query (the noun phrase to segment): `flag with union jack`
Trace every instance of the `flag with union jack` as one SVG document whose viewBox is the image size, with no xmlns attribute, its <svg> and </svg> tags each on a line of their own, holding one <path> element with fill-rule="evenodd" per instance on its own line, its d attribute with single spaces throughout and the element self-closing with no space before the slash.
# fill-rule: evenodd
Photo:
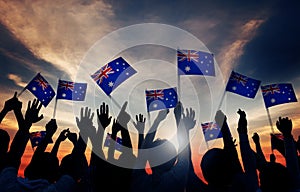
<svg viewBox="0 0 300 192">
<path fill-rule="evenodd" d="M 147 110 L 148 112 L 158 110 L 170 108 L 174 108 L 176 105 L 178 101 L 177 90 L 174 86 L 173 88 L 162 89 L 150 90 L 146 90 L 145 92 L 146 96 Z"/>
<path fill-rule="evenodd" d="M 222 135 L 221 128 L 216 124 L 218 123 L 212 122 L 208 122 L 204 123 L 201 123 L 201 125 L 206 142 L 207 141 L 213 140 L 218 138 L 222 138 L 223 137 Z"/>
<path fill-rule="evenodd" d="M 39 145 L 39 143 L 43 140 L 46 135 L 46 131 L 37 131 L 35 132 L 31 132 L 30 135 L 30 140 L 32 147 L 33 148 Z"/>
<path fill-rule="evenodd" d="M 54 97 L 56 93 L 55 92 L 51 86 L 46 80 L 39 72 L 27 85 L 26 88 L 27 89 L 42 103 L 44 107 L 48 107 L 47 106 Z"/>
<path fill-rule="evenodd" d="M 282 83 L 280 84 L 273 84 L 261 86 L 261 89 L 264 101 L 266 108 L 277 105 L 287 103 L 293 102 L 297 102 L 297 100 L 292 84 L 288 83 Z"/>
<path fill-rule="evenodd" d="M 134 68 L 130 66 L 128 62 L 127 62 L 121 57 L 118 58 L 106 64 L 98 70 L 93 74 L 92 73 L 91 77 L 104 92 L 109 96 L 111 93 L 113 91 L 122 83 L 137 72 Z"/>
<path fill-rule="evenodd" d="M 214 55 L 211 53 L 201 51 L 191 50 L 177 50 L 177 57 L 178 71 L 178 75 L 198 75 L 211 76 L 215 76 L 214 59 Z"/>
<path fill-rule="evenodd" d="M 79 101 L 84 101 L 86 93 L 87 85 L 87 83 L 82 83 L 67 81 L 63 80 L 59 80 L 58 82 L 57 93 L 56 99 L 61 99 Z"/>
<path fill-rule="evenodd" d="M 226 91 L 234 93 L 248 98 L 253 98 L 255 97 L 260 85 L 261 81 L 259 80 L 254 79 L 241 74 L 234 71 L 232 71 L 226 86 Z"/>
<path fill-rule="evenodd" d="M 112 144 L 110 143 L 115 143 L 115 149 L 119 151 L 120 152 L 122 152 L 122 138 L 118 137 L 115 139 L 117 140 L 112 142 L 111 134 L 107 133 L 106 140 L 105 138 L 104 145 L 106 147 L 108 147 Z"/>
</svg>

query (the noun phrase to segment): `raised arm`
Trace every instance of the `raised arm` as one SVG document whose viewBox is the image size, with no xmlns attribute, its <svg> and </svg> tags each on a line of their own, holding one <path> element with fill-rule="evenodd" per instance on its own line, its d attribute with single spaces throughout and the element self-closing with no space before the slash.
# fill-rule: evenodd
<svg viewBox="0 0 300 192">
<path fill-rule="evenodd" d="M 107 127 L 110 125 L 112 116 L 109 115 L 109 107 L 104 101 L 99 107 L 97 110 L 97 115 L 98 129 L 95 135 L 90 135 L 90 137 L 92 145 L 92 150 L 90 162 L 90 166 L 92 167 L 98 165 L 98 167 L 102 168 L 104 162 L 105 156 L 103 152 L 102 147 L 103 139 L 105 138 L 104 134 Z M 101 158 L 98 157 L 100 156 Z"/>
<path fill-rule="evenodd" d="M 242 167 L 239 160 L 238 155 L 236 148 L 236 146 L 231 134 L 227 121 L 227 118 L 224 113 L 220 110 L 218 111 L 217 112 L 215 118 L 216 123 L 221 127 L 221 130 L 223 137 L 224 148 L 225 152 L 230 156 L 228 156 L 231 160 L 232 164 L 232 168 L 233 172 L 237 173 L 241 173 L 243 172 Z"/>
<path fill-rule="evenodd" d="M 122 144 L 124 146 L 128 148 L 132 149 L 132 145 L 130 136 L 128 130 L 128 124 L 131 118 L 129 114 L 126 112 L 126 108 L 128 103 L 127 100 L 123 105 L 121 109 L 117 118 L 118 123 L 121 125 L 120 130 L 121 130 Z"/>
<path fill-rule="evenodd" d="M 59 136 L 55 142 L 55 143 L 51 151 L 51 154 L 55 156 L 57 156 L 58 150 L 61 143 L 61 142 L 65 141 L 68 136 L 69 130 L 69 128 L 62 130 Z"/>
<path fill-rule="evenodd" d="M 29 139 L 29 130 L 33 123 L 35 123 L 39 121 L 43 118 L 43 114 L 39 116 L 39 112 L 43 103 L 40 102 L 36 99 L 34 99 L 33 102 L 29 101 L 28 104 L 25 116 L 24 123 L 20 125 L 18 130 L 11 144 L 10 149 L 8 153 L 9 161 L 8 166 L 12 166 L 16 168 L 18 171 L 21 161 L 21 157 L 23 156 L 27 143 Z"/>
<path fill-rule="evenodd" d="M 22 103 L 18 100 L 17 96 L 17 92 L 15 92 L 13 97 L 6 101 L 5 102 L 3 109 L 0 112 L 0 124 L 4 118 L 9 111 L 14 110 L 14 111 L 20 109 L 21 109 L 22 105 Z"/>
<path fill-rule="evenodd" d="M 240 117 L 238 123 L 238 127 L 237 129 L 239 134 L 240 142 L 240 149 L 243 163 L 245 171 L 247 182 L 247 188 L 252 190 L 249 191 L 254 191 L 258 190 L 258 179 L 256 171 L 256 159 L 254 154 L 250 146 L 250 145 L 247 132 L 248 132 L 247 128 L 247 124 L 246 113 L 243 111 L 239 109 L 237 113 L 241 116 Z"/>
<path fill-rule="evenodd" d="M 94 114 L 95 113 L 91 112 L 91 109 L 87 107 L 83 108 L 82 106 L 80 113 L 80 117 L 81 118 L 77 117 L 76 118 L 77 127 L 79 128 L 79 137 L 77 143 L 77 144 L 72 152 L 72 153 L 76 153 L 80 155 L 84 155 L 86 148 L 87 144 L 88 136 L 89 135 L 93 134 L 94 136 L 96 134 L 96 130 L 94 126 L 93 125 L 93 120 Z"/>
<path fill-rule="evenodd" d="M 136 116 L 136 124 L 134 121 L 134 125 L 136 129 L 138 132 L 138 149 L 140 149 L 142 144 L 144 141 L 144 134 L 145 124 L 146 118 L 143 118 L 145 117 L 141 114 L 137 115 Z"/>
<path fill-rule="evenodd" d="M 263 165 L 264 164 L 267 162 L 264 154 L 262 150 L 260 142 L 260 138 L 258 134 L 259 133 L 254 133 L 252 137 L 253 142 L 254 142 L 256 147 L 256 151 L 257 165 L 257 166 L 259 170 Z"/>
<path fill-rule="evenodd" d="M 206 191 L 207 185 L 196 175 L 192 160 L 192 155 L 190 141 L 191 143 L 191 139 L 188 136 L 189 141 L 187 141 L 187 153 L 189 164 L 188 177 L 186 186 L 186 190 L 187 192 L 202 191 Z M 186 110 L 186 114 L 188 115 L 183 114 L 182 122 L 184 122 L 185 128 L 189 130 L 193 129 L 194 128 L 196 123 L 195 116 L 195 111 L 190 108 L 190 110 L 189 112 L 187 108 Z M 179 103 L 174 112 L 175 112 L 175 116 L 179 116 L 181 115 L 176 115 L 176 113 L 180 114 L 181 109 L 179 108 L 181 104 Z M 179 110 L 178 111 L 178 112 L 175 111 Z"/>
<path fill-rule="evenodd" d="M 46 134 L 44 138 L 37 147 L 34 153 L 34 155 L 44 153 L 48 145 L 52 140 L 52 137 L 55 133 L 57 129 L 57 124 L 55 119 L 51 119 L 46 125 L 45 128 L 46 126 Z"/>
<path fill-rule="evenodd" d="M 99 148 L 102 152 L 102 145 L 104 137 L 105 137 L 104 134 L 105 131 L 110 124 L 111 122 L 112 116 L 109 115 L 109 106 L 103 102 L 97 110 L 97 114 L 98 130 L 96 136 L 97 137 L 93 139 L 93 149 L 95 143 L 95 148 L 98 148 L 95 150 L 99 150 Z"/>
<path fill-rule="evenodd" d="M 292 131 L 292 120 L 288 118 L 289 117 L 283 118 L 279 117 L 279 118 L 276 123 L 277 129 L 284 135 L 285 152 L 286 166 L 288 170 L 291 179 L 291 183 L 292 189 L 300 189 L 300 178 L 299 165 L 297 156 L 297 152 L 294 139 L 293 140 Z"/>
<path fill-rule="evenodd" d="M 149 147 L 151 142 L 152 143 L 155 137 L 157 129 L 159 125 L 167 116 L 169 112 L 169 109 L 165 109 L 160 111 L 159 111 L 157 116 L 149 130 L 146 135 L 145 140 L 144 138 L 144 143 L 142 144 L 142 148 L 147 148 L 148 145 Z"/>
</svg>

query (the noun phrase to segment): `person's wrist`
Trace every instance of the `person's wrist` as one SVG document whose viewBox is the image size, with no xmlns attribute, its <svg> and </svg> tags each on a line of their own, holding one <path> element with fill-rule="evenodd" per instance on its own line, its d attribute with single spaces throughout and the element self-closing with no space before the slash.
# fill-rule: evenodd
<svg viewBox="0 0 300 192">
<path fill-rule="evenodd" d="M 9 112 L 10 111 L 8 107 L 6 106 L 4 106 L 2 110 L 2 113 L 6 113 L 5 114 Z"/>
</svg>

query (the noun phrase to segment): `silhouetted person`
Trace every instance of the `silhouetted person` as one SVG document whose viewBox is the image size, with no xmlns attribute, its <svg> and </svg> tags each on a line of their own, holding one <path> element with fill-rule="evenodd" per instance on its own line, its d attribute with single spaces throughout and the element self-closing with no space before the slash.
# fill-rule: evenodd
<svg viewBox="0 0 300 192">
<path fill-rule="evenodd" d="M 87 133 L 89 132 L 91 127 L 93 127 L 93 122 L 94 112 L 92 112 L 90 108 L 86 107 L 84 108 L 82 107 L 80 111 L 80 117 L 76 117 L 76 123 L 79 130 L 79 136 L 77 141 L 71 153 L 62 159 L 61 166 L 61 170 L 62 174 L 66 173 L 71 172 L 71 174 L 76 183 L 75 189 L 72 191 L 79 192 L 84 191 L 88 191 L 90 187 L 89 185 L 89 181 L 88 162 L 85 153 L 87 147 L 88 135 Z"/>
<path fill-rule="evenodd" d="M 246 186 L 246 191 L 252 192 L 256 192 L 259 188 L 258 178 L 256 170 L 257 166 L 256 165 L 256 159 L 254 151 L 251 149 L 248 136 L 248 123 L 246 117 L 246 113 L 240 109 L 237 112 L 240 116 L 238 123 L 238 127 L 237 130 L 239 135 L 240 143 L 240 149 L 244 170 L 245 174 Z"/>
<path fill-rule="evenodd" d="M 189 168 L 187 181 L 185 189 L 186 192 L 192 192 L 197 191 L 206 192 L 207 190 L 207 185 L 196 175 L 192 160 L 192 156 L 190 143 L 189 141 L 187 144 L 188 149 L 189 163 Z M 194 128 L 196 123 L 195 116 L 195 112 L 192 108 L 188 109 L 190 110 L 186 109 L 186 113 L 182 113 L 182 118 L 181 120 L 187 130 L 190 130 Z M 182 109 L 177 109 L 180 110 L 184 110 Z M 190 137 L 189 140 L 190 141 Z"/>
<path fill-rule="evenodd" d="M 131 118 L 129 114 L 125 111 L 128 103 L 127 100 L 123 105 L 116 119 L 114 119 L 111 131 L 110 138 L 111 136 L 110 143 L 108 147 L 107 160 L 103 155 L 102 146 L 102 142 L 105 137 L 104 132 L 107 127 L 110 123 L 112 118 L 109 114 L 109 110 L 108 106 L 103 102 L 99 109 L 97 109 L 98 123 L 98 130 L 95 137 L 91 135 L 92 140 L 93 150 L 90 166 L 92 174 L 92 180 L 94 187 L 94 191 L 100 191 L 103 187 L 102 183 L 105 183 L 110 186 L 114 186 L 114 190 L 130 191 L 131 178 L 132 172 L 132 168 L 136 159 L 135 155 L 133 153 L 131 139 L 129 134 L 127 125 Z M 122 142 L 121 153 L 118 159 L 115 158 L 116 145 L 121 145 L 117 143 L 117 133 L 121 131 Z M 121 184 L 115 185 L 115 181 L 120 181 Z M 96 141 L 100 139 L 101 142 Z M 100 180 L 102 182 L 96 182 Z"/>
<path fill-rule="evenodd" d="M 227 118 L 221 110 L 218 110 L 215 116 L 215 121 L 221 128 L 222 135 L 224 146 L 223 148 L 212 148 L 207 151 L 203 156 L 200 164 L 204 178 L 208 183 L 208 191 L 211 192 L 234 191 L 245 191 L 245 176 L 242 169 L 238 156 L 235 143 L 231 135 L 229 127 L 227 123 Z"/>
<path fill-rule="evenodd" d="M 291 190 L 300 190 L 300 173 L 298 159 L 296 145 L 295 141 L 293 138 L 292 133 L 292 129 L 293 125 L 292 124 L 292 120 L 287 117 L 283 118 L 279 117 L 279 118 L 276 123 L 276 126 L 278 130 L 282 133 L 284 137 L 285 153 L 286 165 L 290 178 L 290 184 Z"/>
<path fill-rule="evenodd" d="M 25 115 L 24 119 L 21 110 L 16 115 L 19 127 L 19 128 L 13 139 L 8 154 L 8 160 L 6 166 L 3 170 L 0 175 L 0 180 L 1 192 L 21 191 L 28 192 L 36 192 L 41 191 L 45 192 L 48 191 L 65 192 L 69 192 L 74 191 L 73 189 L 75 182 L 73 178 L 71 177 L 71 173 L 67 173 L 59 178 L 55 183 L 51 183 L 46 179 L 41 178 L 37 179 L 30 179 L 17 176 L 18 171 L 21 161 L 22 156 L 24 152 L 29 139 L 29 130 L 33 123 L 40 121 L 43 117 L 43 115 L 39 115 L 39 112 L 43 104 L 34 98 L 33 102 L 29 101 Z M 42 155 L 37 158 L 43 158 L 49 154 L 44 156 Z M 49 159 L 45 159 L 46 162 Z"/>
<path fill-rule="evenodd" d="M 30 180 L 40 179 L 44 179 L 48 181 L 50 183 L 54 183 L 58 178 L 59 161 L 56 155 L 53 154 L 49 152 L 45 152 L 45 151 L 53 136 L 57 129 L 56 119 L 51 119 L 46 125 L 46 134 L 37 147 L 29 164 L 25 169 L 24 172 L 24 176 Z"/>
<path fill-rule="evenodd" d="M 89 168 L 90 172 L 90 178 L 92 190 L 94 192 L 102 191 L 103 189 L 103 183 L 108 186 L 114 186 L 114 180 L 109 176 L 111 175 L 110 170 L 113 169 L 113 165 L 107 161 L 106 157 L 103 151 L 103 138 L 104 140 L 106 136 L 105 134 L 105 130 L 107 129 L 111 122 L 111 118 L 112 118 L 109 114 L 109 107 L 103 102 L 99 107 L 99 109 L 97 109 L 97 119 L 98 127 L 97 131 L 94 126 L 90 124 L 90 133 L 89 137 L 91 141 L 92 145 L 92 149 Z"/>
<path fill-rule="evenodd" d="M 21 112 L 22 104 L 18 99 L 17 96 L 17 92 L 15 92 L 13 97 L 5 101 L 4 107 L 3 108 L 0 112 L 0 124 L 8 112 L 13 110 L 18 122 L 21 123 L 23 122 L 23 116 Z M 7 155 L 9 147 L 10 139 L 10 137 L 7 131 L 3 129 L 0 129 L 0 173 L 6 165 L 8 159 Z"/>
<path fill-rule="evenodd" d="M 0 174 L 2 170 L 5 167 L 7 159 L 7 154 L 9 146 L 10 138 L 10 137 L 6 130 L 0 129 Z"/>
<path fill-rule="evenodd" d="M 57 157 L 57 152 L 58 154 L 59 147 L 61 143 L 61 142 L 65 141 L 68 136 L 69 132 L 70 134 L 69 128 L 62 130 L 57 139 L 55 142 L 55 143 L 51 151 L 51 154 Z"/>
<path fill-rule="evenodd" d="M 261 147 L 259 134 L 255 132 L 252 137 L 253 142 L 255 143 L 256 151 L 255 155 L 256 157 L 256 165 L 258 170 L 260 170 L 262 166 L 266 163 L 267 163 L 266 159 Z"/>
<path fill-rule="evenodd" d="M 133 177 L 133 182 L 132 191 L 184 191 L 186 185 L 188 169 L 189 169 L 189 158 L 188 154 L 189 150 L 187 146 L 188 140 L 188 131 L 185 127 L 183 123 L 180 123 L 182 112 L 181 108 L 182 108 L 180 101 L 175 108 L 174 113 L 177 127 L 178 153 L 175 147 L 170 141 L 163 139 L 158 138 L 154 140 L 156 134 L 157 128 L 161 121 L 165 119 L 169 111 L 168 109 L 159 111 L 159 112 L 153 124 L 149 130 L 140 149 L 139 148 L 137 163 L 137 169 L 134 170 Z M 145 167 L 148 159 L 152 172 L 149 176 L 145 170 L 140 167 Z M 150 155 L 149 151 L 152 151 Z"/>
</svg>

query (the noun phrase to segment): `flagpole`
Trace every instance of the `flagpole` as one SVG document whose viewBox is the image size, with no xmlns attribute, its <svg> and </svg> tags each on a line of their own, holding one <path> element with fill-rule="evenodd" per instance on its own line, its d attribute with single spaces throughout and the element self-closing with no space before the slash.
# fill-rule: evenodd
<svg viewBox="0 0 300 192">
<path fill-rule="evenodd" d="M 178 58 L 177 54 L 178 54 L 179 47 L 177 47 L 176 54 L 175 53 L 176 57 L 176 61 L 177 75 L 177 82 L 178 92 L 177 90 L 178 94 L 177 92 L 178 97 L 178 101 L 180 101 L 181 97 L 181 91 L 180 84 L 181 84 L 179 72 L 178 63 Z"/>
<path fill-rule="evenodd" d="M 268 108 L 266 106 L 266 109 L 269 121 L 271 128 L 272 133 L 274 134 L 274 130 L 271 118 L 270 113 Z"/>
<path fill-rule="evenodd" d="M 56 97 L 54 105 L 53 118 L 54 120 L 56 115 L 57 101 L 58 99 Z"/>
<path fill-rule="evenodd" d="M 149 131 L 151 129 L 151 125 L 150 116 L 150 112 L 147 112 L 148 121 Z"/>
<path fill-rule="evenodd" d="M 21 95 L 26 89 L 26 87 L 24 87 L 21 92 L 17 95 L 17 97 L 21 96 Z"/>
<path fill-rule="evenodd" d="M 225 97 L 226 91 L 224 91 L 221 98 L 220 102 L 218 106 L 217 111 L 221 108 L 223 101 Z"/>
<path fill-rule="evenodd" d="M 207 149 L 208 150 L 209 150 L 209 146 L 207 141 L 205 140 L 206 145 Z"/>
<path fill-rule="evenodd" d="M 178 96 L 178 101 L 181 101 L 181 94 L 180 81 L 180 76 L 177 72 L 177 80 L 178 94 L 177 92 Z"/>
<path fill-rule="evenodd" d="M 57 97 L 56 95 L 55 101 L 53 114 L 53 118 L 54 120 L 56 115 L 57 101 L 58 100 Z M 57 91 L 58 93 L 59 83 L 61 78 L 59 78 L 58 81 L 57 87 Z"/>
<path fill-rule="evenodd" d="M 110 95 L 109 96 L 109 97 L 118 108 L 119 109 L 121 109 L 121 107 L 117 101 Z"/>
</svg>

